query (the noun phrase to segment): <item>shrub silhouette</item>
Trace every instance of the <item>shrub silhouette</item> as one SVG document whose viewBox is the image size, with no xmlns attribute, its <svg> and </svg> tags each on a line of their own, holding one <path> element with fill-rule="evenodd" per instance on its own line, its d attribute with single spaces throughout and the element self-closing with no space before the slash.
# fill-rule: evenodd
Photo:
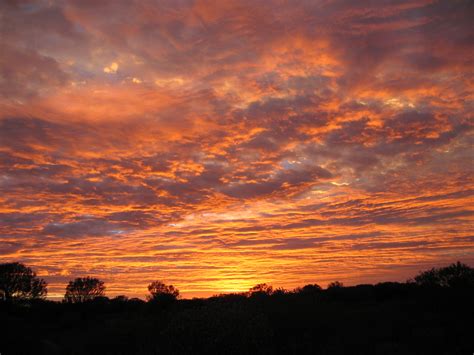
<svg viewBox="0 0 474 355">
<path fill-rule="evenodd" d="M 421 286 L 436 287 L 466 288 L 470 288 L 474 287 L 474 269 L 458 261 L 446 267 L 439 268 L 435 268 L 422 272 L 415 277 L 414 280 L 409 280 Z"/>
<path fill-rule="evenodd" d="M 167 285 L 160 281 L 155 281 L 148 285 L 148 290 L 150 294 L 147 298 L 147 300 L 152 302 L 167 303 L 172 302 L 178 299 L 180 295 L 179 290 L 172 285 Z"/>
<path fill-rule="evenodd" d="M 12 263 L 8 263 L 0 264 L 0 299 L 6 300 L 17 299 L 41 299 L 46 297 L 47 293 L 47 284 L 45 280 L 37 277 L 35 272 L 33 272 L 31 268 L 27 267 L 23 264 L 16 262 Z"/>
<path fill-rule="evenodd" d="M 105 294 L 105 287 L 104 282 L 96 278 L 88 277 L 81 278 L 77 278 L 74 280 L 70 281 L 66 289 L 64 300 L 69 303 L 80 303 L 93 300 L 99 297 L 103 297 Z"/>
<path fill-rule="evenodd" d="M 273 290 L 272 295 L 276 296 L 280 296 L 284 295 L 288 293 L 288 292 L 289 291 L 282 287 L 279 287 L 279 288 Z"/>
<path fill-rule="evenodd" d="M 319 294 L 322 290 L 322 289 L 319 285 L 315 284 L 308 284 L 304 286 L 296 288 L 295 291 L 296 293 L 313 294 Z"/>
<path fill-rule="evenodd" d="M 266 283 L 261 283 L 263 284 L 258 284 L 253 287 L 249 289 L 249 296 L 269 295 L 271 295 L 274 293 L 273 288 L 271 285 L 267 285 Z"/>
<path fill-rule="evenodd" d="M 110 300 L 114 302 L 119 302 L 124 303 L 129 301 L 129 298 L 125 295 L 119 295 Z"/>
<path fill-rule="evenodd" d="M 334 281 L 334 282 L 329 283 L 327 287 L 327 289 L 337 289 L 342 288 L 344 287 L 343 283 L 338 281 Z"/>
</svg>

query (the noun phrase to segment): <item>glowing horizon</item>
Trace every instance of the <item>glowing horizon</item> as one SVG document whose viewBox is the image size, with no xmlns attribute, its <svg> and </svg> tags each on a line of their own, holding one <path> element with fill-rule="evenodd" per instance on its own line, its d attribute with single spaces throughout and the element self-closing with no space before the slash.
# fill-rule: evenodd
<svg viewBox="0 0 474 355">
<path fill-rule="evenodd" d="M 175 285 L 185 297 L 245 291 L 259 282 L 286 288 L 338 280 L 348 285 L 389 280 L 403 281 L 424 269 L 459 261 L 474 265 L 472 112 L 473 108 L 472 6 L 467 2 L 416 0 L 379 3 L 343 0 L 326 1 L 205 1 L 113 2 L 39 1 L 4 1 L 0 9 L 0 262 L 23 261 L 49 282 L 49 296 L 63 296 L 67 282 L 75 277 L 95 276 L 106 282 L 107 294 L 145 297 L 147 284 L 156 279 Z"/>
</svg>

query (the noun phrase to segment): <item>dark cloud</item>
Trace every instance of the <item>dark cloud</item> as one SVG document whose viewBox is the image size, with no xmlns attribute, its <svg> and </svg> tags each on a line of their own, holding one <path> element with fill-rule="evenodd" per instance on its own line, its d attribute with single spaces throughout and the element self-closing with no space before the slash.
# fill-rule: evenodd
<svg viewBox="0 0 474 355">
<path fill-rule="evenodd" d="M 121 234 L 127 231 L 128 226 L 101 219 L 89 218 L 67 223 L 68 222 L 55 222 L 45 225 L 42 231 L 43 235 L 69 238 L 73 238 L 103 236 L 113 234 Z"/>
<path fill-rule="evenodd" d="M 223 189 L 224 193 L 230 196 L 240 198 L 251 198 L 262 195 L 270 194 L 279 190 L 284 187 L 287 188 L 299 185 L 305 183 L 310 183 L 314 184 L 322 180 L 331 178 L 333 175 L 329 171 L 318 166 L 305 166 L 301 167 L 295 166 L 284 167 L 270 176 L 269 178 L 263 181 L 254 183 L 232 183 Z"/>
<path fill-rule="evenodd" d="M 17 100 L 17 104 L 24 104 L 21 100 L 30 98 L 37 95 L 47 87 L 49 90 L 64 85 L 68 79 L 68 75 L 61 70 L 59 65 L 56 60 L 50 57 L 44 56 L 34 51 L 26 49 L 22 50 L 7 46 L 2 46 L 2 54 L 0 57 L 0 97 Z"/>
</svg>

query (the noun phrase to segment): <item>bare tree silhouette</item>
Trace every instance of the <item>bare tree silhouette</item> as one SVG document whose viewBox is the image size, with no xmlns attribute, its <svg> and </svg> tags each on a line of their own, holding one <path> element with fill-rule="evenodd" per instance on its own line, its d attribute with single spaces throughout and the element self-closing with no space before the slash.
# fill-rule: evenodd
<svg viewBox="0 0 474 355">
<path fill-rule="evenodd" d="M 74 280 L 70 281 L 66 288 L 66 292 L 64 298 L 65 301 L 69 303 L 79 303 L 92 300 L 98 297 L 101 297 L 105 295 L 105 287 L 104 282 L 96 278 L 88 277 L 81 278 L 77 278 Z"/>
<path fill-rule="evenodd" d="M 31 268 L 27 267 L 23 264 L 16 262 L 12 263 L 8 263 L 0 264 L 0 299 L 6 300 L 17 299 L 41 299 L 46 297 L 47 293 L 47 284 L 45 280 L 37 277 L 35 272 L 33 272 Z"/>
</svg>

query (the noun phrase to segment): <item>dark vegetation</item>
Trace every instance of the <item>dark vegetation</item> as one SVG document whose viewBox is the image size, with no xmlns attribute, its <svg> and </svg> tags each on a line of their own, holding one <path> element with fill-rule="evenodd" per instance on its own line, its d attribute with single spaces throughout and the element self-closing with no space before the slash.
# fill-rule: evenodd
<svg viewBox="0 0 474 355">
<path fill-rule="evenodd" d="M 105 287 L 104 282 L 96 278 L 86 277 L 81 278 L 77 278 L 69 283 L 66 288 L 66 292 L 64 297 L 64 301 L 70 303 L 80 303 L 94 300 L 99 297 L 103 297 L 105 294 Z"/>
<path fill-rule="evenodd" d="M 425 271 L 405 283 L 387 282 L 371 285 L 345 286 L 337 282 L 332 283 L 324 290 L 314 283 L 291 291 L 275 289 L 265 284 L 256 285 L 246 293 L 221 295 L 204 299 L 180 300 L 178 289 L 158 281 L 150 283 L 148 302 L 121 296 L 110 299 L 106 297 L 104 284 L 99 280 L 91 278 L 79 278 L 69 283 L 63 302 L 45 301 L 46 284 L 29 269 L 18 263 L 0 265 L 0 328 L 0 351 L 2 355 L 17 354 L 294 354 L 472 354 L 474 350 L 474 269 L 458 262 L 447 267 Z"/>
<path fill-rule="evenodd" d="M 16 262 L 12 263 L 0 264 L 0 299 L 8 301 L 15 299 L 21 299 L 25 300 L 43 298 L 47 295 L 47 285 L 45 280 L 38 278 L 31 268 Z"/>
</svg>

